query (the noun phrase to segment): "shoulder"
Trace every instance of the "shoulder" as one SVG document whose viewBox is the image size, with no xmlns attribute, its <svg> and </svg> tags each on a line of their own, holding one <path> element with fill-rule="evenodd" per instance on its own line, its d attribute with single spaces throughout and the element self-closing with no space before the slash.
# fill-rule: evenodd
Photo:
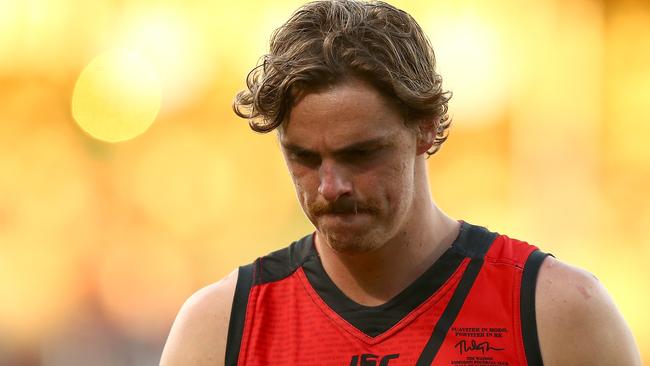
<svg viewBox="0 0 650 366">
<path fill-rule="evenodd" d="M 161 357 L 160 366 L 181 366 L 224 365 L 226 345 L 231 308 L 238 277 L 238 270 L 235 270 L 220 281 L 205 287 L 190 296 L 182 306 L 174 322 L 166 343 Z"/>
<path fill-rule="evenodd" d="M 641 365 L 639 352 L 631 332 L 606 289 L 595 276 L 586 271 L 569 265 L 549 256 L 543 262 L 539 271 L 535 293 L 536 315 L 541 354 L 545 365 Z"/>
</svg>

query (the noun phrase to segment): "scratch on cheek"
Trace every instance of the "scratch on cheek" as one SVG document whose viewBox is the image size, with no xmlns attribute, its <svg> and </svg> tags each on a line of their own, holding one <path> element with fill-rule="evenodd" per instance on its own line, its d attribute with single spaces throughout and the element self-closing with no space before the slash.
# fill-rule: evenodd
<svg viewBox="0 0 650 366">
<path fill-rule="evenodd" d="M 592 296 L 589 292 L 584 286 L 578 285 L 576 287 L 577 289 L 581 294 L 585 300 L 589 300 Z"/>
</svg>

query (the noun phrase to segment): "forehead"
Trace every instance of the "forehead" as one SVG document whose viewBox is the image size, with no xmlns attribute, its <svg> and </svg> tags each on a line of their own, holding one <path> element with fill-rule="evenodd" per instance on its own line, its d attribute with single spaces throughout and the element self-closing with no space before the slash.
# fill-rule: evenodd
<svg viewBox="0 0 650 366">
<path fill-rule="evenodd" d="M 302 95 L 294 105 L 288 118 L 283 125 L 280 135 L 280 140 L 283 145 L 296 145 L 313 151 L 333 151 L 357 142 L 391 136 L 403 132 L 407 129 L 397 108 L 369 83 L 359 79 L 350 79 L 324 89 Z"/>
</svg>

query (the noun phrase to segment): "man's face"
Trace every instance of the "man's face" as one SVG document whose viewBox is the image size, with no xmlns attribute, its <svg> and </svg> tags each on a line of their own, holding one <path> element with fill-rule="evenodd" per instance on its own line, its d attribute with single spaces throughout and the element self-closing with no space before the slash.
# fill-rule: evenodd
<svg viewBox="0 0 650 366">
<path fill-rule="evenodd" d="M 414 131 L 404 125 L 401 115 L 378 91 L 367 83 L 357 79 L 350 79 L 327 89 L 303 95 L 294 106 L 279 135 L 282 149 L 302 207 L 308 218 L 318 230 L 319 237 L 337 251 L 348 253 L 368 252 L 379 248 L 396 235 L 409 217 L 414 199 L 414 162 L 417 155 L 416 148 L 417 143 Z"/>
</svg>

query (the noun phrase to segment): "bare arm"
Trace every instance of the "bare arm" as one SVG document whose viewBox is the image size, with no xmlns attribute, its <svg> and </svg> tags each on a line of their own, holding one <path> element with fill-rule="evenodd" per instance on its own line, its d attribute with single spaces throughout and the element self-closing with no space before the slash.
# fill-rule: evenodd
<svg viewBox="0 0 650 366">
<path fill-rule="evenodd" d="M 183 366 L 224 365 L 226 344 L 231 309 L 238 273 L 236 269 L 223 279 L 196 292 L 183 304 L 173 324 L 161 357 L 160 366 Z"/>
<path fill-rule="evenodd" d="M 640 353 L 630 330 L 604 286 L 590 273 L 563 263 L 551 257 L 547 257 L 540 268 L 536 291 L 537 323 L 541 354 L 544 364 L 549 366 L 610 365 L 641 366 Z"/>
</svg>

